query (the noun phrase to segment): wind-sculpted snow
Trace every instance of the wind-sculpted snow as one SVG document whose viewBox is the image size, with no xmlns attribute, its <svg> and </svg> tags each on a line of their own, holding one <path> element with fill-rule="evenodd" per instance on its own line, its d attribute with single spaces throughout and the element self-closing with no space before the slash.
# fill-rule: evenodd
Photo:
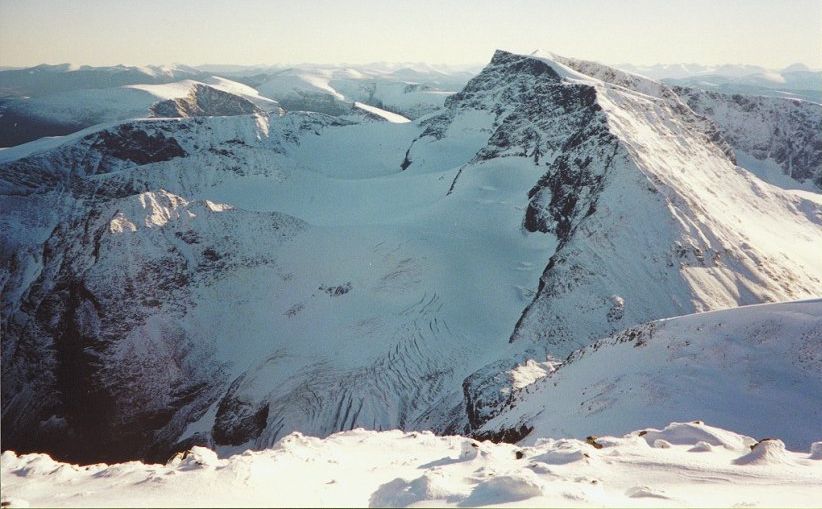
<svg viewBox="0 0 822 509">
<path fill-rule="evenodd" d="M 294 430 L 321 436 L 351 428 L 429 430 L 516 441 L 530 434 L 531 424 L 488 427 L 517 396 L 552 374 L 557 359 L 598 339 L 655 318 L 822 293 L 822 218 L 819 195 L 771 187 L 732 161 L 733 153 L 712 121 L 697 115 L 665 86 L 584 62 L 497 52 L 487 68 L 444 102 L 445 108 L 416 122 L 394 123 L 302 112 L 134 120 L 97 126 L 59 139 L 45 139 L 0 151 L 4 448 L 48 452 L 72 461 L 159 459 L 197 444 L 212 447 L 222 455 L 270 446 Z"/>
<path fill-rule="evenodd" d="M 816 506 L 822 493 L 818 481 L 822 473 L 822 462 L 806 449 L 787 449 L 781 440 L 773 438 L 760 441 L 699 422 L 674 423 L 659 429 L 646 429 L 621 436 L 592 437 L 587 441 L 564 438 L 545 438 L 528 447 L 480 442 L 461 437 L 394 431 L 378 432 L 355 429 L 320 439 L 295 433 L 281 439 L 269 449 L 219 459 L 213 451 L 198 446 L 176 455 L 165 464 L 122 463 L 79 466 L 58 462 L 43 454 L 18 455 L 8 450 L 2 454 L 3 504 L 10 507 L 44 506 L 105 507 L 163 506 L 390 507 L 428 506 L 447 507 L 505 506 L 510 507 L 622 507 L 648 504 L 658 507 L 706 506 L 721 507 Z"/>
</svg>

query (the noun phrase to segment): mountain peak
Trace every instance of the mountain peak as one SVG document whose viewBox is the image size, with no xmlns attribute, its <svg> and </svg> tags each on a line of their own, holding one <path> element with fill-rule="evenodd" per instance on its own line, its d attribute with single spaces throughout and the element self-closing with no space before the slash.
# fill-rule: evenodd
<svg viewBox="0 0 822 509">
<path fill-rule="evenodd" d="M 811 72 L 811 69 L 806 65 L 802 63 L 795 63 L 785 67 L 782 71 L 783 73 L 796 72 Z"/>
<path fill-rule="evenodd" d="M 498 67 L 503 66 L 509 71 L 522 72 L 535 76 L 546 77 L 553 80 L 558 80 L 562 77 L 551 64 L 549 60 L 533 55 L 522 55 L 498 49 L 495 52 L 488 66 L 483 72 L 492 66 Z"/>
</svg>

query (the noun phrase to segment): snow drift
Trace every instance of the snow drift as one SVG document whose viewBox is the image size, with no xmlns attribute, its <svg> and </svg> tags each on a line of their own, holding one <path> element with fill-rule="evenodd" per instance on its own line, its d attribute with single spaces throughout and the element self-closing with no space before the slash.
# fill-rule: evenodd
<svg viewBox="0 0 822 509">
<path fill-rule="evenodd" d="M 546 438 L 529 447 L 475 441 L 462 437 L 438 437 L 428 432 L 412 433 L 351 430 L 320 439 L 294 433 L 283 438 L 270 449 L 219 459 L 214 452 L 199 446 L 173 457 L 165 464 L 122 463 L 79 466 L 60 463 L 43 454 L 18 455 L 9 451 L 2 454 L 3 506 L 144 507 L 160 506 L 397 507 L 428 505 L 455 507 L 500 506 L 626 507 L 649 503 L 656 507 L 707 506 L 768 506 L 815 507 L 822 493 L 818 480 L 822 474 L 822 461 L 809 457 L 807 451 L 787 451 L 778 439 L 760 441 L 700 423 L 674 423 L 660 430 L 644 430 L 619 437 L 605 436 L 592 441 Z M 708 442 L 717 445 L 705 450 L 695 448 Z M 648 442 L 652 435 L 655 443 L 668 443 L 664 448 Z"/>
</svg>

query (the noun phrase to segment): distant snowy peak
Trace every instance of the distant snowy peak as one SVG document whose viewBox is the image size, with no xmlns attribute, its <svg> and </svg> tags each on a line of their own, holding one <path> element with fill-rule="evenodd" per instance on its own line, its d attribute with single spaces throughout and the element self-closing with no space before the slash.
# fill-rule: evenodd
<svg viewBox="0 0 822 509">
<path fill-rule="evenodd" d="M 622 69 L 635 74 L 639 74 L 647 76 L 653 79 L 664 79 L 671 78 L 675 79 L 703 75 L 716 75 L 732 77 L 748 76 L 754 74 L 774 72 L 761 66 L 749 65 L 734 65 L 730 64 L 718 65 L 705 65 L 690 63 L 692 64 L 658 64 L 646 66 L 627 64 L 620 64 L 614 67 Z"/>
<path fill-rule="evenodd" d="M 265 112 L 245 98 L 199 83 L 194 84 L 186 97 L 161 101 L 151 106 L 151 111 L 154 116 L 163 117 L 221 116 L 241 115 L 254 113 L 261 114 Z"/>
<path fill-rule="evenodd" d="M 385 70 L 362 68 L 308 67 L 284 69 L 245 78 L 246 82 L 253 83 L 262 95 L 278 100 L 287 110 L 314 111 L 334 115 L 347 115 L 355 102 L 391 111 L 411 119 L 415 119 L 439 109 L 447 96 L 457 91 L 471 77 L 465 73 L 444 74 L 437 71 L 419 71 L 411 69 Z"/>
<path fill-rule="evenodd" d="M 184 80 L 172 83 L 160 84 L 141 84 L 131 85 L 121 88 L 143 91 L 154 97 L 155 101 L 179 99 L 185 99 L 197 93 L 199 89 L 206 87 L 247 100 L 264 111 L 275 111 L 282 112 L 277 101 L 261 96 L 257 90 L 242 83 L 217 76 L 210 76 L 201 80 Z"/>
<path fill-rule="evenodd" d="M 647 76 L 653 79 L 678 79 L 701 76 L 720 76 L 730 78 L 739 78 L 770 74 L 786 74 L 800 72 L 819 72 L 802 63 L 795 63 L 782 69 L 767 68 L 755 65 L 735 65 L 731 64 L 717 65 L 692 64 L 665 64 L 647 65 L 619 64 L 614 67 L 636 74 Z"/>
<path fill-rule="evenodd" d="M 822 70 L 809 68 L 803 64 L 794 64 L 780 70 L 748 65 L 733 65 L 711 66 L 688 64 L 637 66 L 623 64 L 616 67 L 626 71 L 647 76 L 653 79 L 661 80 L 671 85 L 691 87 L 723 93 L 762 96 L 799 98 L 822 104 Z"/>
</svg>

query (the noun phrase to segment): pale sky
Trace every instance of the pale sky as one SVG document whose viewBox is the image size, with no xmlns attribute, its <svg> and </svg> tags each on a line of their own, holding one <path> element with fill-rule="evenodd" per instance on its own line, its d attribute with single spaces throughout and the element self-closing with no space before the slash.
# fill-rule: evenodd
<svg viewBox="0 0 822 509">
<path fill-rule="evenodd" d="M 287 0 L 133 0 L 0 0 L 0 66 L 25 66 L 43 63 L 67 63 L 97 65 L 130 64 L 225 64 L 364 63 L 380 61 L 479 64 L 487 62 L 496 47 L 517 52 L 530 52 L 536 49 L 613 64 L 626 63 L 641 65 L 658 63 L 753 64 L 777 69 L 796 62 L 822 68 L 822 0 L 470 0 Z"/>
</svg>

